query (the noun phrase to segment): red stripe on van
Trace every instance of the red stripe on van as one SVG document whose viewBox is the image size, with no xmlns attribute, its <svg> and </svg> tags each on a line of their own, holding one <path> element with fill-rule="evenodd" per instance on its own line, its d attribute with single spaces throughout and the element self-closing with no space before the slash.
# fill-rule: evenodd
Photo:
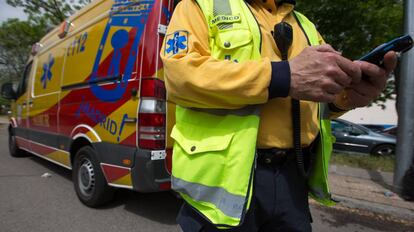
<svg viewBox="0 0 414 232">
<path fill-rule="evenodd" d="M 23 138 L 19 137 L 16 136 L 16 143 L 19 148 L 24 148 L 29 150 L 30 148 L 30 142 L 27 140 Z"/>
<path fill-rule="evenodd" d="M 120 142 L 121 145 L 134 146 L 135 146 L 137 138 L 136 137 L 137 133 L 135 132 Z"/>
<path fill-rule="evenodd" d="M 130 174 L 130 170 L 131 169 L 118 166 L 109 165 L 105 164 L 101 164 L 101 166 L 105 175 L 106 178 L 109 183 L 113 182 L 129 174 Z"/>
<path fill-rule="evenodd" d="M 56 149 L 35 143 L 32 143 L 31 146 L 31 150 L 36 153 L 40 155 L 44 155 L 45 156 L 51 153 L 56 151 L 58 149 Z"/>
</svg>

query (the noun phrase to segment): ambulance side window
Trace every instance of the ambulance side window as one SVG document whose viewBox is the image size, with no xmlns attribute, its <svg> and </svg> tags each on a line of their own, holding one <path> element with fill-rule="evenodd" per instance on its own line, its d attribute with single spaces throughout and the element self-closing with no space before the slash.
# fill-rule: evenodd
<svg viewBox="0 0 414 232">
<path fill-rule="evenodd" d="M 19 84 L 17 91 L 17 97 L 19 97 L 25 93 L 27 89 L 28 79 L 29 79 L 32 67 L 32 62 L 28 63 L 30 64 L 27 64 L 25 69 L 23 77 Z"/>
</svg>

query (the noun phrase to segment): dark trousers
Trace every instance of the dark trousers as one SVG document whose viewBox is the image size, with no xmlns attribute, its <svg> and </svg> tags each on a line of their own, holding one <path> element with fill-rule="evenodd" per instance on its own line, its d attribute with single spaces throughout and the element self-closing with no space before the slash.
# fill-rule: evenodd
<svg viewBox="0 0 414 232">
<path fill-rule="evenodd" d="M 271 163 L 260 155 L 259 156 L 258 163 L 255 172 L 255 179 L 253 193 L 253 197 L 250 208 L 245 217 L 241 226 L 226 230 L 218 230 L 190 206 L 184 203 L 177 218 L 177 221 L 184 232 L 196 232 L 200 231 L 211 232 L 215 231 L 244 232 L 252 232 L 256 231 L 265 232 L 284 231 L 282 232 L 297 231 L 312 231 L 311 224 L 311 218 L 308 201 L 308 190 L 306 180 L 298 173 L 296 163 L 294 158 L 273 159 Z M 290 158 L 294 154 L 289 154 Z"/>
</svg>

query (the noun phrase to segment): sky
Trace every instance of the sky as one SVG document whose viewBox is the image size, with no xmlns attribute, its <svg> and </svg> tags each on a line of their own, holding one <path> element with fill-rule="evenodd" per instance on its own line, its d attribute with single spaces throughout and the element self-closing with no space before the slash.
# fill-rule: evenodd
<svg viewBox="0 0 414 232">
<path fill-rule="evenodd" d="M 6 0 L 0 0 L 0 22 L 4 22 L 5 21 L 9 18 L 18 18 L 22 20 L 27 19 L 27 17 L 21 8 L 15 8 L 11 6 L 6 3 Z"/>
</svg>

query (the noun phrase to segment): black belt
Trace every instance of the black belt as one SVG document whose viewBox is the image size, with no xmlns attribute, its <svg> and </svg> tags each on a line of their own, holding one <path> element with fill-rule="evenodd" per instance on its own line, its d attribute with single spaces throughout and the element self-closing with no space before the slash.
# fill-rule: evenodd
<svg viewBox="0 0 414 232">
<path fill-rule="evenodd" d="M 285 163 L 286 161 L 295 160 L 295 153 L 294 149 L 286 149 L 273 148 L 269 149 L 257 149 L 257 162 L 261 164 L 270 165 L 279 165 Z M 303 154 L 305 156 L 310 154 L 311 152 L 311 148 L 309 147 L 304 147 L 306 148 L 302 148 Z"/>
</svg>

